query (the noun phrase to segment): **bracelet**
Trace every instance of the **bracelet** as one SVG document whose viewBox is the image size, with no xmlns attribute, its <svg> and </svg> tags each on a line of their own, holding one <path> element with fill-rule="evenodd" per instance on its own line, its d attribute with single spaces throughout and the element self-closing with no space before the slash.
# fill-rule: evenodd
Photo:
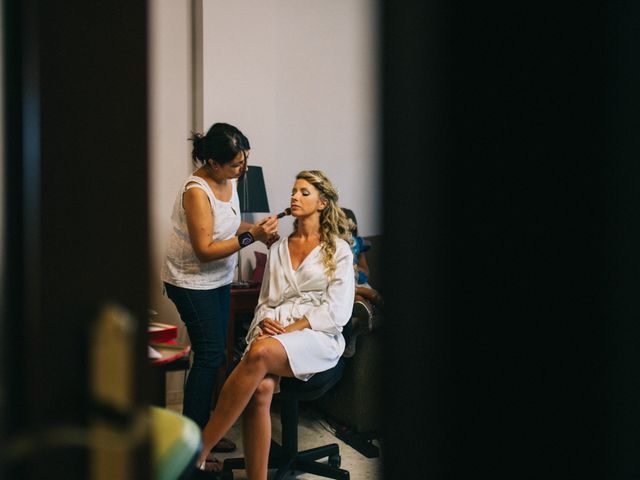
<svg viewBox="0 0 640 480">
<path fill-rule="evenodd" d="M 248 231 L 247 231 L 238 235 L 238 239 L 240 246 L 240 248 L 243 248 L 255 242 L 255 239 L 252 234 Z"/>
</svg>

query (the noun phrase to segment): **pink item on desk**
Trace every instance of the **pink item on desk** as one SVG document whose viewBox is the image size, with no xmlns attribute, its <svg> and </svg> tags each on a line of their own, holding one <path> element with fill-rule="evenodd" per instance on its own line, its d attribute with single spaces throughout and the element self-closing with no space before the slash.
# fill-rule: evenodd
<svg viewBox="0 0 640 480">
<path fill-rule="evenodd" d="M 177 326 L 173 325 L 156 322 L 149 322 L 148 327 L 149 343 L 162 343 L 167 342 L 173 340 L 177 337 Z"/>
<path fill-rule="evenodd" d="M 153 343 L 150 345 L 154 350 L 160 354 L 160 357 L 152 360 L 152 364 L 159 365 L 170 363 L 181 358 L 189 355 L 191 349 L 191 345 L 181 345 L 172 340 L 172 341 L 160 343 Z"/>
</svg>

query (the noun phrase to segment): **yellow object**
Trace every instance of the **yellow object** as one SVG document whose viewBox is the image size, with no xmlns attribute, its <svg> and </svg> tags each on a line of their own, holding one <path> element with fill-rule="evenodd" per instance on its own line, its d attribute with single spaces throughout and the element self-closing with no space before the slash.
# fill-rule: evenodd
<svg viewBox="0 0 640 480">
<path fill-rule="evenodd" d="M 134 358 L 137 323 L 130 311 L 116 303 L 108 302 L 101 309 L 92 327 L 90 355 L 91 366 L 90 385 L 92 399 L 98 405 L 109 408 L 125 416 L 133 414 L 134 404 Z M 132 435 L 132 431 L 123 432 L 113 424 L 99 418 L 92 422 L 91 431 L 91 443 L 96 446 L 91 451 L 91 480 L 109 480 L 115 478 L 123 480 L 133 480 L 132 475 L 134 462 L 133 454 L 137 441 L 143 441 L 147 438 L 145 430 L 136 431 L 137 435 Z"/>
<path fill-rule="evenodd" d="M 151 429 L 153 476 L 154 480 L 176 480 L 188 469 L 195 468 L 195 462 L 202 448 L 200 428 L 190 419 L 170 410 L 158 407 L 151 406 Z"/>
</svg>

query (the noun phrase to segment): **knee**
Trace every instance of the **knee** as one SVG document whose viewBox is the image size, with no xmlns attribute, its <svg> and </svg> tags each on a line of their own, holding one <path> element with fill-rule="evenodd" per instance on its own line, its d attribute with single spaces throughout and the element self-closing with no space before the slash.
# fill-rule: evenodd
<svg viewBox="0 0 640 480">
<path fill-rule="evenodd" d="M 263 379 L 260 383 L 256 389 L 252 397 L 251 402 L 253 407 L 262 408 L 269 408 L 271 403 L 275 386 L 273 379 Z"/>
<path fill-rule="evenodd" d="M 256 365 L 266 365 L 272 356 L 272 348 L 269 344 L 262 341 L 254 342 L 249 350 L 246 355 L 246 360 L 249 364 Z"/>
</svg>

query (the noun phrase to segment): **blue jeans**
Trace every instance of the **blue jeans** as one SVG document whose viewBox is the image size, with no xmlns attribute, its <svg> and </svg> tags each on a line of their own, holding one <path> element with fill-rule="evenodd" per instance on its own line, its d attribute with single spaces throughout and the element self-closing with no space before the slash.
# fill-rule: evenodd
<svg viewBox="0 0 640 480">
<path fill-rule="evenodd" d="M 209 419 L 213 392 L 217 379 L 219 369 L 225 359 L 225 353 L 228 321 L 229 317 L 230 284 L 210 290 L 195 290 L 179 287 L 165 283 L 165 287 L 168 297 L 173 301 L 187 329 L 193 354 L 193 362 L 189 372 L 184 392 L 183 409 L 183 414 L 196 422 L 202 430 Z"/>
</svg>

